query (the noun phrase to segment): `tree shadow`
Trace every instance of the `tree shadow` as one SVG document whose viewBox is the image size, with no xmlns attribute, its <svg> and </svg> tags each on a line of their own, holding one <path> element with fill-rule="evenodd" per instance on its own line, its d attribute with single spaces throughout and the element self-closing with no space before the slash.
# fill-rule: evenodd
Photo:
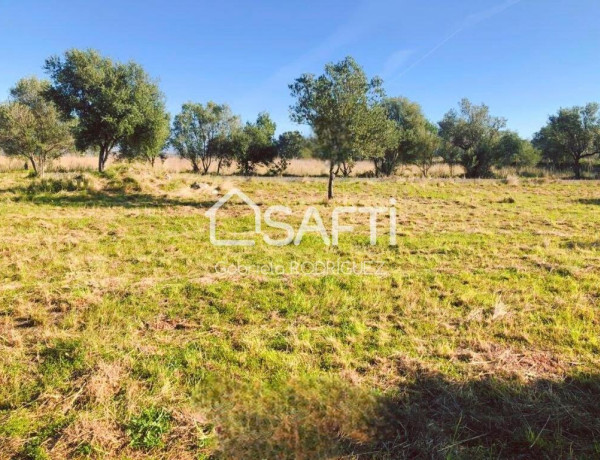
<svg viewBox="0 0 600 460">
<path fill-rule="evenodd" d="M 28 193 L 27 189 L 18 187 L 0 190 L 0 196 L 10 197 L 11 201 L 20 201 L 37 205 L 43 205 L 61 207 L 86 207 L 91 208 L 102 207 L 141 208 L 188 207 L 205 209 L 214 205 L 215 201 L 174 198 L 136 192 L 130 193 L 103 191 L 94 191 L 88 190 L 63 193 Z"/>
<path fill-rule="evenodd" d="M 600 198 L 596 198 L 598 199 L 580 199 L 577 201 L 581 204 L 594 205 L 600 205 Z"/>
<path fill-rule="evenodd" d="M 394 394 L 380 397 L 377 402 L 375 414 L 369 423 L 371 430 L 369 442 L 350 446 L 348 452 L 356 458 L 469 458 L 600 458 L 600 375 L 587 376 L 583 375 L 572 376 L 559 382 L 543 379 L 538 379 L 527 383 L 490 376 L 464 383 L 453 382 L 439 374 L 418 370 L 411 384 L 397 388 Z"/>
</svg>

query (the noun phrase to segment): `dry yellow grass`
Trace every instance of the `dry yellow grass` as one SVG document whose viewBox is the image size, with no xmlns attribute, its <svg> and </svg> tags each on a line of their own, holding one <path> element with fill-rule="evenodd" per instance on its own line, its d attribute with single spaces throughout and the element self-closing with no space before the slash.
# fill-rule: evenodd
<svg viewBox="0 0 600 460">
<path fill-rule="evenodd" d="M 597 458 L 600 451 L 599 301 L 600 297 L 600 182 L 526 179 L 514 180 L 339 179 L 334 202 L 325 202 L 326 178 L 301 179 L 221 177 L 168 172 L 139 165 L 111 166 L 105 174 L 53 173 L 44 181 L 28 179 L 22 172 L 0 173 L 0 458 L 256 458 Z M 339 247 L 325 247 L 317 234 L 307 235 L 299 246 L 269 247 L 259 237 L 254 248 L 226 248 L 210 245 L 205 211 L 231 186 L 239 187 L 263 208 L 282 203 L 295 209 L 287 221 L 297 228 L 307 206 L 315 206 L 330 229 L 332 206 L 385 206 L 391 196 L 398 200 L 398 245 L 368 244 L 367 220 L 356 218 L 354 233 L 344 234 Z M 299 261 L 386 262 L 383 276 L 331 274 L 222 273 L 215 269 L 216 262 L 262 267 L 272 263 L 287 267 Z M 219 213 L 219 233 L 222 237 L 252 227 L 254 214 L 240 201 L 229 202 Z M 78 175 L 90 178 L 87 186 L 73 187 Z"/>
<path fill-rule="evenodd" d="M 97 167 L 97 158 L 93 156 L 73 155 L 67 155 L 55 161 L 49 166 L 49 171 L 61 171 L 65 172 L 80 171 L 94 171 Z M 328 162 L 317 159 L 295 159 L 290 162 L 286 175 L 295 176 L 328 176 Z M 169 156 L 163 163 L 158 160 L 155 169 L 173 173 L 180 173 L 192 171 L 190 162 L 175 156 Z M 14 171 L 24 169 L 25 160 L 21 159 L 9 158 L 0 154 L 0 171 Z M 350 176 L 355 177 L 373 172 L 373 164 L 369 161 L 357 161 Z M 450 173 L 449 167 L 444 164 L 435 164 L 430 171 L 430 177 L 448 177 Z M 405 166 L 397 171 L 397 175 L 403 177 L 420 177 L 421 173 L 416 166 Z M 227 168 L 222 168 L 221 172 L 225 175 L 235 175 L 238 167 L 234 164 Z M 269 168 L 263 166 L 257 168 L 257 174 L 262 175 L 267 173 Z M 460 176 L 463 172 L 462 168 L 454 167 L 454 176 Z M 209 172 L 213 174 L 216 172 L 216 165 L 212 165 Z M 115 164 L 115 159 L 109 159 L 107 166 Z"/>
</svg>

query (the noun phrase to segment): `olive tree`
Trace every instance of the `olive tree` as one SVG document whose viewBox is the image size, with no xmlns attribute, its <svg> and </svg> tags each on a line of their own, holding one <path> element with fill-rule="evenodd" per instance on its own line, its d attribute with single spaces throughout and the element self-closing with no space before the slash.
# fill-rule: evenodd
<svg viewBox="0 0 600 460">
<path fill-rule="evenodd" d="M 162 134 L 158 134 L 157 130 L 164 131 L 164 97 L 155 82 L 151 80 L 142 67 L 133 62 L 121 63 L 102 56 L 94 50 L 80 50 L 74 49 L 66 52 L 63 58 L 56 56 L 46 59 L 45 70 L 51 76 L 52 84 L 47 93 L 60 109 L 65 117 L 77 121 L 73 131 L 76 148 L 82 151 L 93 149 L 98 152 L 98 170 L 102 172 L 110 155 L 117 150 L 128 152 L 149 149 L 154 151 Z"/>
<path fill-rule="evenodd" d="M 392 122 L 394 130 L 390 143 L 381 157 L 375 159 L 376 176 L 382 174 L 388 176 L 394 174 L 401 164 L 412 164 L 418 167 L 422 174 L 426 177 L 434 163 L 436 156 L 438 156 L 439 138 L 437 134 L 437 128 L 425 118 L 419 105 L 404 97 L 385 99 L 384 105 L 388 119 Z"/>
<path fill-rule="evenodd" d="M 135 160 L 140 160 L 148 163 L 153 167 L 158 157 L 164 158 L 166 147 L 167 149 L 170 133 L 170 118 L 169 114 L 165 112 L 163 107 L 159 100 L 155 100 L 155 103 L 146 105 L 144 109 L 146 122 L 142 125 L 138 125 L 132 134 L 127 138 L 127 142 L 123 142 L 120 147 L 118 154 L 118 159 Z"/>
<path fill-rule="evenodd" d="M 547 125 L 534 136 L 534 145 L 540 149 L 546 158 L 558 158 L 562 155 L 566 155 L 570 160 L 571 166 L 577 179 L 581 179 L 581 161 L 586 158 L 592 157 L 600 153 L 600 119 L 599 114 L 600 106 L 594 102 L 583 107 L 561 108 L 556 115 L 550 116 Z"/>
<path fill-rule="evenodd" d="M 465 168 L 466 177 L 487 177 L 491 175 L 491 171 L 496 162 L 496 154 L 495 145 L 501 135 L 501 131 L 506 125 L 505 119 L 490 115 L 487 105 L 474 105 L 467 99 L 463 99 L 459 105 L 459 110 L 450 110 L 439 123 L 439 134 L 442 139 L 459 151 L 459 163 Z"/>
<path fill-rule="evenodd" d="M 73 141 L 70 133 L 71 125 L 61 119 L 59 112 L 53 103 L 44 97 L 44 92 L 49 88 L 49 83 L 35 78 L 21 79 L 10 91 L 10 98 L 8 102 L 0 106 L 0 147 L 6 155 L 22 157 L 32 164 L 33 172 L 43 178 L 48 162 L 61 156 L 73 147 Z"/>
<path fill-rule="evenodd" d="M 211 139 L 208 145 L 209 154 L 213 157 L 216 162 L 216 174 L 219 175 L 223 167 L 229 167 L 235 159 L 236 145 L 237 144 L 236 139 L 241 128 L 237 127 L 227 134 L 221 134 Z"/>
<path fill-rule="evenodd" d="M 175 116 L 170 142 L 180 157 L 190 161 L 194 172 L 200 172 L 201 168 L 204 174 L 208 173 L 210 167 L 215 160 L 219 161 L 217 148 L 219 141 L 230 135 L 233 130 L 239 126 L 239 118 L 233 115 L 228 105 L 209 102 L 205 105 L 194 103 L 183 103 L 181 113 Z"/>
<path fill-rule="evenodd" d="M 291 159 L 299 157 L 304 144 L 304 138 L 300 132 L 296 131 L 289 131 L 281 134 L 278 138 L 276 144 L 277 161 L 276 161 L 270 171 L 276 175 L 280 175 L 284 174 L 288 167 Z"/>
<path fill-rule="evenodd" d="M 382 81 L 378 78 L 368 79 L 364 71 L 353 58 L 348 57 L 339 62 L 327 64 L 324 73 L 317 77 L 312 74 L 303 74 L 289 86 L 296 103 L 291 108 L 291 119 L 297 123 L 309 124 L 316 136 L 320 151 L 329 163 L 328 199 L 333 198 L 333 184 L 336 166 L 348 163 L 362 156 L 372 158 L 381 156 L 385 147 L 385 142 L 380 142 L 387 137 L 388 129 L 381 103 L 383 96 Z"/>
<path fill-rule="evenodd" d="M 498 165 L 503 166 L 512 166 L 518 169 L 523 167 L 534 166 L 541 160 L 541 153 L 532 145 L 530 141 L 523 139 L 516 133 L 512 131 L 506 131 L 499 139 L 496 145 L 496 156 Z"/>
<path fill-rule="evenodd" d="M 261 164 L 266 166 L 272 163 L 277 154 L 277 147 L 274 137 L 276 128 L 276 124 L 273 122 L 268 113 L 264 112 L 259 114 L 255 123 L 247 122 L 242 130 L 234 132 L 232 136 L 233 147 L 235 158 L 239 168 L 239 172 L 243 175 L 250 175 L 254 173 L 257 166 Z"/>
</svg>

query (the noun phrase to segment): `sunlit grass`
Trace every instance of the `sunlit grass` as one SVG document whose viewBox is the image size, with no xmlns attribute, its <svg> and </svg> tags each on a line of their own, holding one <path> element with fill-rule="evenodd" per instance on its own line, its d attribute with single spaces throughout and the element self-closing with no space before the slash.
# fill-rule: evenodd
<svg viewBox="0 0 600 460">
<path fill-rule="evenodd" d="M 376 458 L 427 457 L 568 456 L 592 457 L 600 453 L 599 365 L 600 341 L 600 183 L 579 183 L 537 179 L 516 181 L 404 180 L 339 180 L 333 203 L 324 202 L 326 183 L 320 180 L 230 179 L 117 168 L 102 176 L 89 173 L 85 185 L 60 191 L 31 185 L 24 172 L 0 174 L 0 456 L 151 456 L 175 458 L 314 458 L 362 454 Z M 381 221 L 379 245 L 369 246 L 367 221 L 356 221 L 356 233 L 342 235 L 339 247 L 325 247 L 317 235 L 307 236 L 299 246 L 271 247 L 259 240 L 250 248 L 219 248 L 209 245 L 207 210 L 227 188 L 238 186 L 262 207 L 284 203 L 295 210 L 289 221 L 297 229 L 306 205 L 316 206 L 329 229 L 334 205 L 387 206 L 391 196 L 398 201 L 398 246 L 386 246 L 387 221 Z M 383 276 L 280 274 L 264 272 L 225 275 L 215 272 L 215 264 L 260 266 L 320 261 L 383 262 Z M 252 229 L 252 214 L 237 201 L 222 208 L 218 228 L 224 233 Z M 75 180 L 72 173 L 59 175 L 62 181 Z M 208 185 L 199 189 L 189 187 L 195 182 Z"/>
</svg>

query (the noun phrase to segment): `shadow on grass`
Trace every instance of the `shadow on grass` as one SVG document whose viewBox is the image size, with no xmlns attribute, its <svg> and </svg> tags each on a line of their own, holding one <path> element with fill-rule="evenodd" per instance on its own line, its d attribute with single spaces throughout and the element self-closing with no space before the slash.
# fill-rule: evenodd
<svg viewBox="0 0 600 460">
<path fill-rule="evenodd" d="M 405 387 L 398 388 L 396 394 L 379 398 L 376 407 L 376 414 L 370 422 L 372 440 L 365 444 L 352 446 L 348 452 L 358 458 L 578 458 L 600 458 L 600 375 L 570 377 L 559 383 L 542 379 L 526 383 L 489 377 L 461 384 L 449 381 L 442 376 L 419 371 L 413 383 Z"/>
<path fill-rule="evenodd" d="M 21 201 L 38 205 L 45 205 L 61 207 L 111 207 L 134 208 L 152 208 L 175 207 L 179 206 L 199 208 L 209 208 L 217 201 L 202 201 L 190 199 L 181 199 L 164 197 L 136 192 L 126 193 L 103 191 L 85 191 L 35 194 L 28 193 L 26 189 L 17 188 L 0 190 L 0 197 L 9 195 L 13 201 Z"/>
<path fill-rule="evenodd" d="M 408 381 L 379 395 L 363 387 L 354 385 L 322 388 L 315 394 L 306 393 L 306 388 L 295 388 L 275 404 L 264 406 L 259 397 L 255 403 L 263 405 L 258 413 L 240 408 L 243 412 L 237 431 L 229 431 L 225 420 L 220 425 L 224 430 L 219 441 L 222 458 L 305 458 L 368 459 L 529 459 L 600 458 L 600 374 L 571 376 L 560 381 L 537 379 L 526 382 L 509 376 L 495 377 L 490 375 L 461 382 L 455 381 L 441 374 L 411 367 L 400 371 Z"/>
<path fill-rule="evenodd" d="M 598 199 L 580 199 L 577 201 L 581 204 L 594 205 L 600 205 L 600 198 L 596 198 Z"/>
</svg>

